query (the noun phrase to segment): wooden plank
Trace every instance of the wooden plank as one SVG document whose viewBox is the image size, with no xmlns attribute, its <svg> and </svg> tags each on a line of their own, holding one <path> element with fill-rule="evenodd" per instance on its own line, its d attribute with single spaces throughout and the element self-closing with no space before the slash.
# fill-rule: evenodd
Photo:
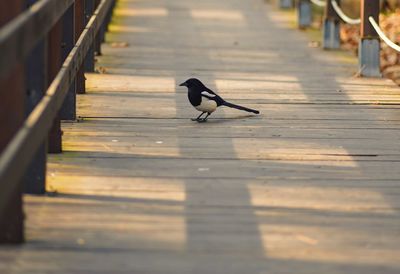
<svg viewBox="0 0 400 274">
<path fill-rule="evenodd" d="M 364 151 L 367 155 L 372 154 L 397 155 L 400 149 L 384 144 L 380 138 L 352 139 L 335 138 L 327 139 L 322 138 L 316 139 L 319 143 L 311 142 L 311 138 L 297 138 L 295 142 L 292 138 L 282 138 L 278 137 L 264 138 L 254 138 L 252 136 L 235 139 L 233 143 L 238 152 L 254 153 L 268 150 L 291 154 L 297 154 L 297 150 L 307 150 L 304 154 L 310 153 L 331 154 L 339 153 L 348 155 L 353 154 L 362 154 L 354 151 Z M 179 145 L 185 149 L 195 149 L 214 150 L 220 148 L 222 153 L 225 147 L 224 145 L 225 139 L 221 137 L 210 137 L 206 136 L 199 138 L 195 136 L 191 137 L 180 136 L 179 140 L 176 136 L 166 136 L 162 135 L 156 136 L 150 136 L 144 141 L 143 136 L 132 134 L 121 135 L 119 134 L 104 136 L 74 134 L 73 136 L 68 136 L 64 142 L 66 149 L 74 151 L 83 149 L 85 151 L 107 151 L 122 152 L 123 148 L 130 154 L 139 149 L 148 149 L 149 152 L 153 150 L 174 149 Z M 343 148 L 346 146 L 352 146 L 352 153 L 346 152 Z M 248 146 L 253 146 L 257 149 L 245 151 Z M 375 151 L 375 153 L 368 153 L 367 151 Z M 394 141 L 395 139 L 387 139 L 390 141 Z"/>
<path fill-rule="evenodd" d="M 178 128 L 164 127 L 149 129 L 145 132 L 141 131 L 146 127 L 140 127 L 133 130 L 127 130 L 119 131 L 115 128 L 99 130 L 97 129 L 78 132 L 74 131 L 68 134 L 75 136 L 124 137 L 132 137 L 136 136 L 143 137 L 147 135 L 153 137 L 159 136 L 160 138 L 169 137 L 175 137 L 178 133 L 181 138 L 190 137 L 199 139 L 204 138 L 225 138 L 227 129 L 233 138 L 252 138 L 257 139 L 262 138 L 266 139 L 269 138 L 284 139 L 288 138 L 307 139 L 329 139 L 333 140 L 348 139 L 371 140 L 383 140 L 392 141 L 399 138 L 399 133 L 397 129 L 387 130 L 377 129 L 349 128 L 345 129 L 335 128 L 320 129 L 306 128 L 276 128 L 248 127 L 218 127 L 222 123 L 230 123 L 229 119 L 222 122 L 214 122 L 210 120 L 209 124 L 215 123 L 212 127 L 207 127 L 207 133 L 203 133 L 205 128 L 198 128 L 194 127 L 189 124 L 185 127 Z"/>
<path fill-rule="evenodd" d="M 264 179 L 266 183 L 271 179 L 279 178 L 284 179 L 297 178 L 306 180 L 310 179 L 322 181 L 335 179 L 340 180 L 364 179 L 369 180 L 396 180 L 400 172 L 395 168 L 400 163 L 391 161 L 381 162 L 367 161 L 363 162 L 355 161 L 331 161 L 315 160 L 303 161 L 286 159 L 254 160 L 225 159 L 222 155 L 221 159 L 199 159 L 181 158 L 168 156 L 162 157 L 151 156 L 135 157 L 121 157 L 121 153 L 108 153 L 108 157 L 101 157 L 102 153 L 85 156 L 85 152 L 73 152 L 62 160 L 52 159 L 53 164 L 49 167 L 54 176 L 58 174 L 63 178 L 63 174 L 81 176 L 89 175 L 100 177 L 114 177 L 119 178 L 134 177 L 182 179 L 187 178 L 203 178 L 227 180 L 234 178 L 240 178 L 244 180 L 252 180 L 253 178 Z"/>
<path fill-rule="evenodd" d="M 150 148 L 146 147 L 144 148 L 136 147 L 133 149 L 129 146 L 116 149 L 111 146 L 105 144 L 97 146 L 69 146 L 70 150 L 76 158 L 83 153 L 87 158 L 122 158 L 132 160 L 143 159 L 148 158 L 177 159 L 232 160 L 230 159 L 247 160 L 289 161 L 299 161 L 308 162 L 312 161 L 329 162 L 333 161 L 354 163 L 365 162 L 400 162 L 400 152 L 367 149 L 356 149 L 349 151 L 342 149 L 287 149 L 261 149 L 249 152 L 244 148 L 239 148 L 235 144 L 236 154 L 229 153 L 229 149 L 224 148 L 219 150 L 222 155 L 211 155 L 218 148 L 190 147 L 183 147 L 180 151 L 175 148 Z M 181 150 L 186 153 L 183 156 Z"/>
</svg>

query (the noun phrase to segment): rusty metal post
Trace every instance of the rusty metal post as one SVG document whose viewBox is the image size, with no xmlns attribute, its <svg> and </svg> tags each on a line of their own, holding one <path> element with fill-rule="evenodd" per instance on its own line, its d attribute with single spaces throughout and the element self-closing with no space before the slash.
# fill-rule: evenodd
<svg viewBox="0 0 400 274">
<path fill-rule="evenodd" d="M 380 66 L 380 42 L 379 37 L 375 30 L 372 26 L 369 21 L 369 17 L 372 16 L 379 25 L 379 14 L 380 10 L 379 1 L 373 0 L 361 0 L 361 37 L 359 47 L 359 61 L 360 75 L 366 77 L 381 77 Z"/>
<path fill-rule="evenodd" d="M 27 116 L 31 113 L 34 108 L 39 102 L 45 93 L 47 81 L 47 74 L 46 76 L 47 66 L 45 60 L 46 43 L 43 39 L 32 51 L 30 55 L 27 59 L 25 67 L 26 83 L 26 107 L 25 111 Z M 24 192 L 31 194 L 45 194 L 46 176 L 46 171 L 47 153 L 46 140 L 40 147 L 32 159 L 31 163 L 27 169 L 23 180 L 24 182 Z M 27 8 L 39 0 L 26 0 Z"/>
<path fill-rule="evenodd" d="M 96 36 L 95 43 L 95 55 L 100 56 L 102 54 L 101 51 L 101 44 L 103 40 L 104 27 L 104 23 L 102 23 L 102 25 L 99 30 L 99 31 Z M 97 8 L 101 1 L 102 0 L 95 0 L 95 8 Z"/>
<path fill-rule="evenodd" d="M 48 49 L 47 53 L 48 55 L 47 59 L 48 73 L 48 85 L 50 85 L 59 71 L 62 65 L 62 47 L 61 43 L 62 39 L 62 20 L 59 20 L 54 26 L 48 35 Z M 54 123 L 49 133 L 48 150 L 49 153 L 62 153 L 62 135 L 60 119 L 58 116 L 54 121 Z"/>
<path fill-rule="evenodd" d="M 116 4 L 116 1 L 114 0 L 112 2 L 112 4 L 108 12 L 107 11 L 107 15 L 104 24 L 105 22 L 105 32 L 109 30 L 109 23 L 111 22 L 112 18 L 113 10 Z"/>
<path fill-rule="evenodd" d="M 2 152 L 22 124 L 24 119 L 25 105 L 24 68 L 22 63 L 10 69 L 8 76 L 0 79 L 0 153 Z M 9 197 L 5 209 L 0 212 L 0 243 L 20 243 L 24 242 L 24 220 L 22 202 L 22 182 Z M 20 13 L 23 9 L 25 4 L 23 0 L 16 0 L 12 1 L 4 0 L 0 0 L 0 27 L 6 24 Z"/>
<path fill-rule="evenodd" d="M 109 29 L 109 24 L 111 20 L 113 7 L 115 5 L 115 1 L 112 1 L 112 3 L 110 8 L 111 9 L 107 11 L 107 14 L 104 20 L 101 31 L 101 42 L 104 43 L 105 41 L 105 37 L 106 33 Z"/>
<path fill-rule="evenodd" d="M 74 18 L 74 8 L 75 7 L 71 6 L 64 15 L 62 21 L 63 19 L 62 42 L 62 61 L 64 62 L 68 55 L 74 47 L 75 43 Z M 69 89 L 62 107 L 60 111 L 60 118 L 63 120 L 76 120 L 76 82 L 74 81 Z"/>
<path fill-rule="evenodd" d="M 310 0 L 299 0 L 297 4 L 298 22 L 298 27 L 301 29 L 303 29 L 311 26 L 312 20 L 312 6 Z"/>
<path fill-rule="evenodd" d="M 25 72 L 26 76 L 26 106 L 25 111 L 27 117 L 29 115 L 45 94 L 46 88 L 46 70 L 45 53 L 46 47 L 44 41 L 41 41 L 32 52 L 28 58 L 26 64 L 26 68 Z M 46 140 L 40 147 L 32 159 L 30 164 L 25 173 L 24 180 L 25 185 L 24 190 L 25 193 L 34 194 L 45 194 L 46 169 L 47 153 Z"/>
<path fill-rule="evenodd" d="M 326 3 L 325 13 L 324 17 L 323 36 L 323 48 L 326 49 L 339 49 L 340 47 L 340 19 L 336 13 L 334 9 L 330 0 L 327 0 Z M 336 0 L 339 6 L 340 4 L 340 0 Z"/>
<path fill-rule="evenodd" d="M 26 99 L 26 116 L 28 116 L 44 95 L 46 90 L 47 76 L 46 74 L 47 68 L 45 60 L 46 43 L 43 39 L 32 51 L 26 62 L 26 68 L 25 72 L 26 76 Z M 46 141 L 44 141 L 32 159 L 31 163 L 25 172 L 24 181 L 24 192 L 31 194 L 45 194 L 46 173 L 47 151 Z M 28 8 L 39 0 L 26 0 L 27 9 Z"/>
<path fill-rule="evenodd" d="M 85 59 L 85 71 L 88 72 L 94 72 L 95 68 L 94 59 L 95 43 L 94 41 L 88 52 Z M 85 0 L 85 24 L 86 26 L 94 12 L 94 4 L 95 4 L 94 0 Z"/>
<path fill-rule="evenodd" d="M 279 0 L 279 7 L 282 9 L 290 9 L 294 7 L 294 5 L 293 0 Z"/>
<path fill-rule="evenodd" d="M 85 0 L 75 0 L 74 8 L 75 24 L 75 42 L 78 40 L 85 26 L 84 4 Z M 76 77 L 76 93 L 79 94 L 84 94 L 85 92 L 85 83 L 84 70 L 84 66 L 83 63 L 79 70 Z"/>
</svg>

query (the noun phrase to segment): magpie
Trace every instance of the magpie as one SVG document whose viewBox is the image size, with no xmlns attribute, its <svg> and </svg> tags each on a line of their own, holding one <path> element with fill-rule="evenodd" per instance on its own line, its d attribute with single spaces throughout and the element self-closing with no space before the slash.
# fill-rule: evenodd
<svg viewBox="0 0 400 274">
<path fill-rule="evenodd" d="M 210 89 L 205 86 L 201 81 L 195 78 L 190 78 L 178 86 L 186 86 L 188 89 L 188 98 L 192 106 L 202 113 L 198 117 L 190 120 L 200 122 L 206 122 L 209 115 L 218 108 L 216 107 L 225 106 L 257 114 L 259 114 L 259 111 L 234 104 L 226 101 Z M 207 115 L 203 118 L 200 117 L 207 113 Z"/>
</svg>

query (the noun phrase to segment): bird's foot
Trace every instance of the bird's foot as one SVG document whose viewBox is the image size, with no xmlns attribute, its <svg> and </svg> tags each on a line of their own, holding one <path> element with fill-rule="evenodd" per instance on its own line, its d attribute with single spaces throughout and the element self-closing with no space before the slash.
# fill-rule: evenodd
<svg viewBox="0 0 400 274">
<path fill-rule="evenodd" d="M 207 122 L 207 119 L 205 118 L 201 118 L 203 119 L 198 119 L 197 121 L 198 123 L 202 123 Z"/>
<path fill-rule="evenodd" d="M 207 122 L 207 119 L 205 118 L 191 118 L 191 121 L 195 121 L 199 123 Z"/>
</svg>

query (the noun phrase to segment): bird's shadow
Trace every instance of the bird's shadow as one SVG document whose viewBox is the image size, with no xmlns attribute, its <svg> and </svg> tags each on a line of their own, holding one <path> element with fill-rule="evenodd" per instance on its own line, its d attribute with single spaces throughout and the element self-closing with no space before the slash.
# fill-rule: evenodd
<svg viewBox="0 0 400 274">
<path fill-rule="evenodd" d="M 207 125 L 208 124 L 217 124 L 228 123 L 236 120 L 247 119 L 251 118 L 254 119 L 258 119 L 262 117 L 262 114 L 256 115 L 249 114 L 247 115 L 241 115 L 233 117 L 228 117 L 214 118 L 210 118 L 205 122 L 199 122 L 193 121 L 193 123 L 203 124 Z"/>
</svg>

